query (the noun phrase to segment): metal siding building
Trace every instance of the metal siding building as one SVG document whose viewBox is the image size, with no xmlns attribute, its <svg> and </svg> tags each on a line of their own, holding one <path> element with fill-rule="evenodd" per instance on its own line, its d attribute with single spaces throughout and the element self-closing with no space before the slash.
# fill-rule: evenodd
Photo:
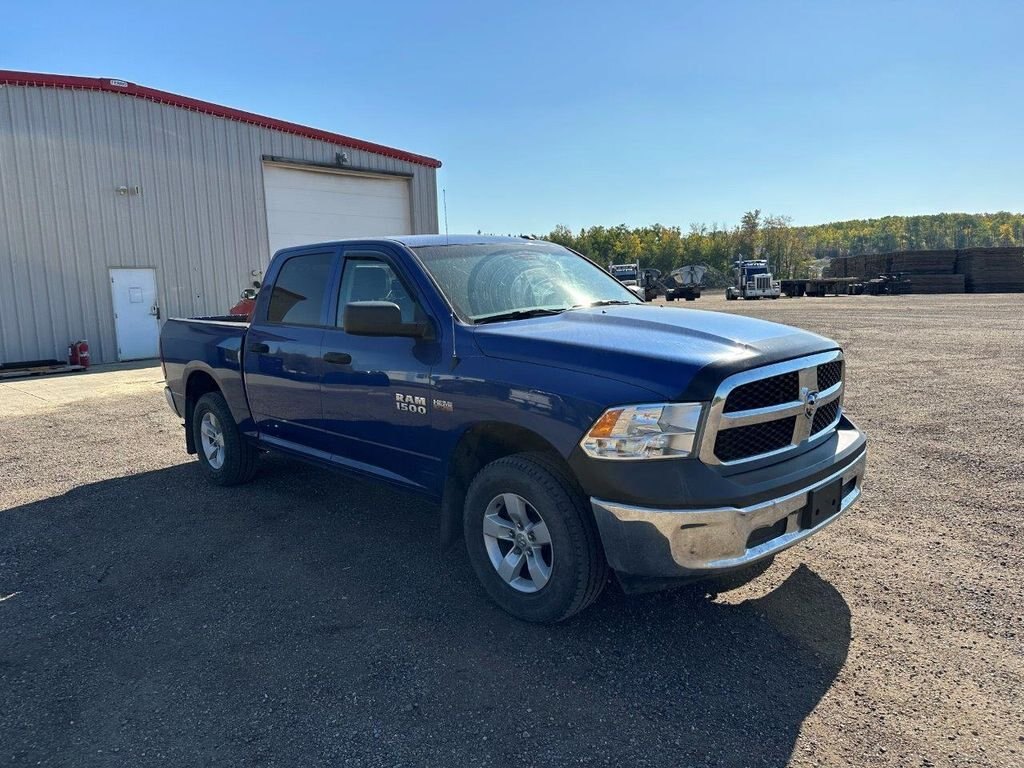
<svg viewBox="0 0 1024 768">
<path fill-rule="evenodd" d="M 88 338 L 95 362 L 112 362 L 132 355 L 119 354 L 112 298 L 112 268 L 145 268 L 156 273 L 156 304 L 162 317 L 225 313 L 271 257 L 264 183 L 268 168 L 296 170 L 295 178 L 344 183 L 331 200 L 368 210 L 357 198 L 362 178 L 371 199 L 375 189 L 408 191 L 408 224 L 413 234 L 438 232 L 435 159 L 117 81 L 0 71 L 0 363 L 64 357 L 69 341 Z M 374 226 L 398 227 L 394 212 L 402 201 L 394 193 L 385 201 L 392 219 L 348 217 L 347 229 L 334 237 L 400 233 L 374 230 Z M 332 219 L 305 225 L 329 231 Z"/>
</svg>

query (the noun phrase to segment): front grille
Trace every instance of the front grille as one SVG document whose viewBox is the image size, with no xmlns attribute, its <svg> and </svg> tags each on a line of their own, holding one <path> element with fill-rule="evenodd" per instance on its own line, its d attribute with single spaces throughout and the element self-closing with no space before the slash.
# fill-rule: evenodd
<svg viewBox="0 0 1024 768">
<path fill-rule="evenodd" d="M 714 451 L 719 460 L 726 462 L 737 461 L 784 448 L 792 444 L 796 416 L 778 420 L 733 428 L 720 431 L 717 436 Z"/>
<path fill-rule="evenodd" d="M 799 399 L 799 376 L 797 371 L 755 381 L 739 386 L 729 394 L 724 407 L 724 412 L 729 413 L 767 407 L 795 401 Z"/>
<path fill-rule="evenodd" d="M 840 353 L 823 353 L 737 374 L 725 380 L 719 388 L 704 426 L 700 452 L 701 459 L 708 464 L 731 464 L 754 460 L 767 454 L 778 454 L 790 448 L 796 450 L 809 440 L 821 440 L 833 429 L 840 415 L 844 364 Z M 807 419 L 806 409 L 816 398 L 817 408 L 813 419 Z M 820 396 L 827 391 L 827 399 Z"/>
<path fill-rule="evenodd" d="M 838 360 L 818 366 L 817 371 L 817 387 L 820 392 L 828 389 L 841 381 L 843 370 L 843 362 Z"/>
<path fill-rule="evenodd" d="M 838 398 L 820 407 L 815 413 L 811 430 L 812 435 L 819 433 L 835 421 L 839 414 L 840 405 Z"/>
</svg>

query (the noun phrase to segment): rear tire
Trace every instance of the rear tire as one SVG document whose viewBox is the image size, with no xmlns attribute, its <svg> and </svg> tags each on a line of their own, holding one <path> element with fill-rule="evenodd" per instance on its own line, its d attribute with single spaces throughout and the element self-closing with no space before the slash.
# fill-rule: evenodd
<svg viewBox="0 0 1024 768">
<path fill-rule="evenodd" d="M 230 486 L 249 482 L 255 474 L 257 467 L 258 449 L 242 436 L 223 396 L 219 393 L 211 392 L 202 396 L 194 407 L 192 417 L 193 432 L 199 465 L 208 481 L 219 486 Z"/>
<path fill-rule="evenodd" d="M 500 458 L 481 469 L 469 485 L 464 512 L 464 534 L 470 562 L 486 593 L 507 612 L 526 621 L 545 623 L 563 621 L 595 602 L 608 580 L 608 570 L 593 515 L 586 498 L 570 475 L 554 460 L 542 454 L 526 453 Z"/>
</svg>

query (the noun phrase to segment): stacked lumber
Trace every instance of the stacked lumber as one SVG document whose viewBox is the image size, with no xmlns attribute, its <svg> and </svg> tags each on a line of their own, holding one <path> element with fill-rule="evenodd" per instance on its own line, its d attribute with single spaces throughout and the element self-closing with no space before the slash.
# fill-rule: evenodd
<svg viewBox="0 0 1024 768">
<path fill-rule="evenodd" d="M 864 277 L 870 279 L 884 274 L 888 274 L 893 271 L 892 264 L 892 259 L 893 255 L 888 253 L 864 254 Z"/>
<path fill-rule="evenodd" d="M 842 278 L 846 276 L 846 265 L 847 257 L 836 256 L 829 258 L 828 263 L 822 271 L 822 277 L 827 278 Z"/>
<path fill-rule="evenodd" d="M 965 293 L 965 276 L 954 274 L 908 274 L 905 278 L 907 285 L 907 292 L 917 294 L 932 294 Z"/>
<path fill-rule="evenodd" d="M 964 277 L 967 291 L 976 293 L 987 292 L 1024 292 L 1024 247 L 1004 248 L 974 248 L 962 249 L 957 252 L 955 271 Z"/>
<path fill-rule="evenodd" d="M 956 250 L 924 250 L 920 251 L 899 251 L 891 254 L 891 268 L 884 271 L 888 272 L 927 275 L 945 274 L 950 275 L 954 273 L 957 254 Z"/>
<path fill-rule="evenodd" d="M 989 247 L 984 248 L 908 251 L 859 255 L 832 259 L 826 277 L 855 277 L 868 281 L 883 275 L 902 275 L 908 278 L 916 278 L 907 285 L 907 291 L 916 293 L 963 292 L 1024 292 L 1024 247 Z M 962 283 L 957 277 L 964 277 Z"/>
<path fill-rule="evenodd" d="M 844 277 L 853 277 L 862 278 L 866 277 L 865 266 L 866 257 L 863 255 L 849 256 L 845 261 L 845 273 Z"/>
<path fill-rule="evenodd" d="M 34 361 L 27 364 L 21 363 L 0 365 L 0 380 L 77 371 L 86 370 L 80 365 L 71 365 L 54 361 Z"/>
</svg>

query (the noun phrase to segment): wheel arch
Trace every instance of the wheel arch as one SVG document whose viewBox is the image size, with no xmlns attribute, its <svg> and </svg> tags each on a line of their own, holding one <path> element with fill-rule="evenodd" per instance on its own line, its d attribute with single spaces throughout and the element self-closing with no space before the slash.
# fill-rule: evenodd
<svg viewBox="0 0 1024 768">
<path fill-rule="evenodd" d="M 448 462 L 441 503 L 440 542 L 443 551 L 461 538 L 463 510 L 469 485 L 478 471 L 491 462 L 506 456 L 522 453 L 532 453 L 541 454 L 562 468 L 569 477 L 575 477 L 566 460 L 551 442 L 532 430 L 517 425 L 501 422 L 479 422 L 471 426 L 462 434 L 455 447 Z"/>
<path fill-rule="evenodd" d="M 184 416 L 185 426 L 186 449 L 189 454 L 195 454 L 197 450 L 193 426 L 193 415 L 196 403 L 203 395 L 213 392 L 223 394 L 220 386 L 210 373 L 202 369 L 196 369 L 191 372 L 186 379 Z"/>
</svg>

